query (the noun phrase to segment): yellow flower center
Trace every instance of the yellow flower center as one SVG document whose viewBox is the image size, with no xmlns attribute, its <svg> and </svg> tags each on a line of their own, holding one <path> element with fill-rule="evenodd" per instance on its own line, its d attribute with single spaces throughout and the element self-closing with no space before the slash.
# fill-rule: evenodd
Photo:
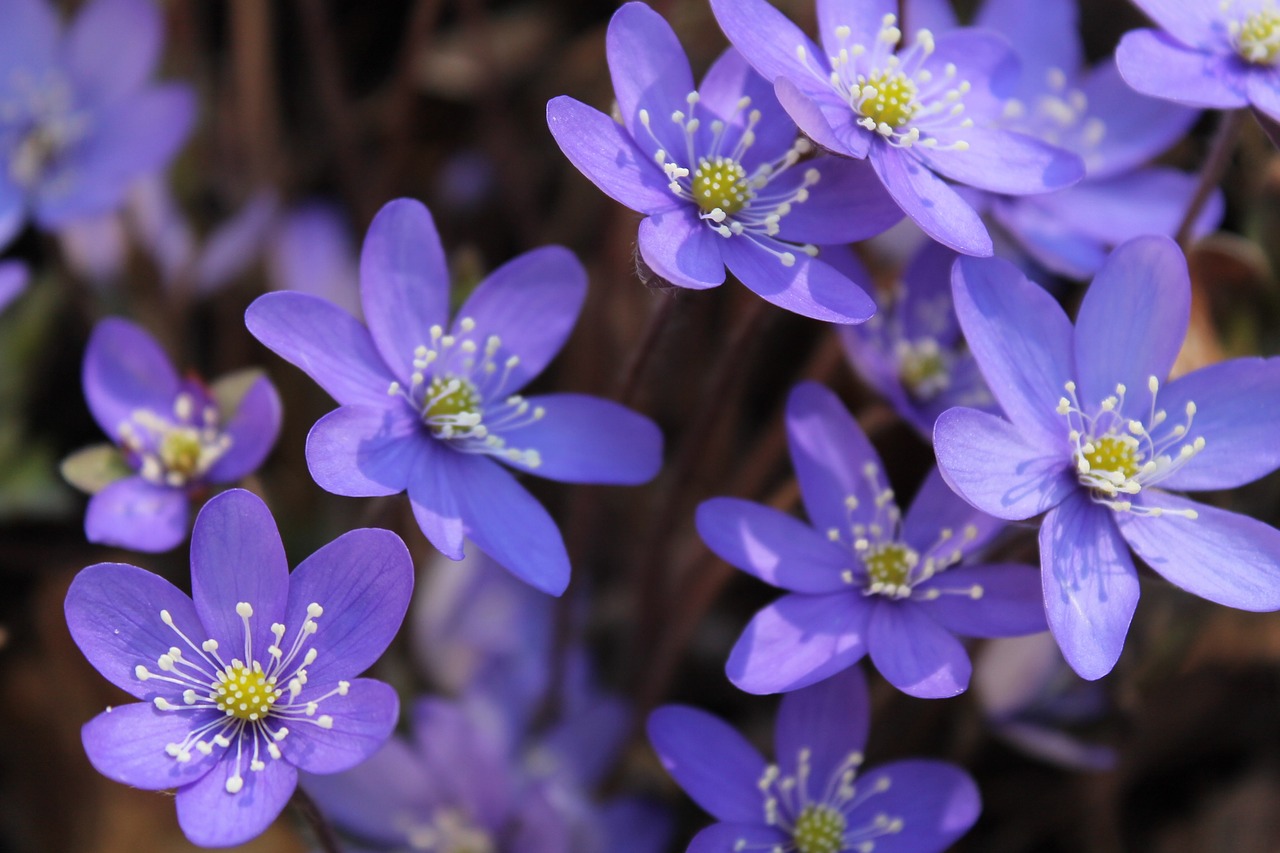
<svg viewBox="0 0 1280 853">
<path fill-rule="evenodd" d="M 844 837 L 847 827 L 847 821 L 843 814 L 830 806 L 818 804 L 806 805 L 795 822 L 793 833 L 793 840 L 799 853 L 837 853 L 844 849 Z"/>
<path fill-rule="evenodd" d="M 735 160 L 720 156 L 703 158 L 693 175 L 692 196 L 702 212 L 709 213 L 718 208 L 728 216 L 738 212 L 750 201 L 752 194 L 745 169 Z"/>
<path fill-rule="evenodd" d="M 879 583 L 890 589 L 898 589 L 909 586 L 911 572 L 918 562 L 918 555 L 911 547 L 899 542 L 886 542 L 870 546 L 863 554 L 862 558 L 873 586 Z"/>
<path fill-rule="evenodd" d="M 218 672 L 218 681 L 213 688 L 211 697 L 219 710 L 240 720 L 253 721 L 266 717 L 283 691 L 275 686 L 277 678 L 266 676 L 256 661 L 249 668 L 237 659 L 222 672 Z"/>
<path fill-rule="evenodd" d="M 1142 464 L 1137 441 L 1130 437 L 1119 435 L 1106 435 L 1099 438 L 1094 439 L 1086 445 L 1081 454 L 1092 472 L 1103 471 L 1121 475 L 1127 479 L 1138 473 Z"/>
<path fill-rule="evenodd" d="M 476 386 L 469 380 L 447 375 L 433 377 L 425 395 L 426 406 L 423 411 L 423 420 L 429 423 L 455 423 L 461 415 L 464 420 L 469 416 L 478 416 L 483 404 Z"/>
<path fill-rule="evenodd" d="M 873 120 L 877 126 L 886 125 L 891 128 L 900 128 L 911 120 L 919 109 L 917 98 L 918 90 L 917 83 L 901 71 L 893 70 L 883 71 L 879 70 L 868 76 L 858 75 L 857 84 L 863 99 L 857 107 L 861 114 Z M 868 87 L 875 91 L 870 95 Z"/>
<path fill-rule="evenodd" d="M 912 396 L 918 400 L 930 400 L 947 389 L 950 384 L 950 372 L 947 358 L 937 341 L 929 337 L 915 342 L 902 342 L 898 348 L 899 379 Z"/>
<path fill-rule="evenodd" d="M 166 431 L 160 442 L 159 455 L 167 471 L 187 477 L 198 473 L 204 448 L 198 431 L 190 427 L 175 427 Z"/>
<path fill-rule="evenodd" d="M 1240 22 L 1233 24 L 1231 30 L 1236 50 L 1243 59 L 1253 64 L 1273 64 L 1280 52 L 1280 11 L 1269 7 L 1255 12 Z"/>
</svg>

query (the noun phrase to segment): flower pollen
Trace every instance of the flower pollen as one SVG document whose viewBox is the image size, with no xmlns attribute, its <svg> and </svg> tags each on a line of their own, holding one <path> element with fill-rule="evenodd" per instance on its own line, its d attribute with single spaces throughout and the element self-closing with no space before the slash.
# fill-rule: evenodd
<svg viewBox="0 0 1280 853">
<path fill-rule="evenodd" d="M 882 124 L 897 129 L 908 123 L 920 108 L 916 100 L 919 88 L 915 82 L 899 70 L 878 70 L 870 76 L 859 75 L 860 92 L 863 96 L 856 108 L 877 128 Z"/>
<path fill-rule="evenodd" d="M 171 413 L 161 414 L 148 409 L 135 410 L 118 428 L 120 443 L 143 477 L 152 483 L 174 487 L 183 487 L 201 479 L 232 446 L 232 438 L 221 430 L 218 409 L 212 404 L 198 402 L 194 393 L 183 391 L 176 396 Z"/>
<path fill-rule="evenodd" d="M 693 175 L 692 192 L 694 200 L 705 214 L 719 208 L 727 217 L 736 214 L 748 203 L 752 195 L 745 169 L 737 161 L 721 156 L 703 158 Z"/>
<path fill-rule="evenodd" d="M 929 401 L 946 391 L 951 386 L 951 363 L 955 353 L 943 349 L 935 338 L 923 338 L 915 341 L 899 340 L 895 345 L 899 379 L 910 395 L 918 401 Z"/>
<path fill-rule="evenodd" d="M 805 806 L 795 823 L 793 838 L 798 853 L 839 853 L 844 847 L 844 834 L 847 828 L 847 822 L 843 814 L 830 806 L 819 804 L 810 804 Z"/>
<path fill-rule="evenodd" d="M 1233 46 L 1241 58 L 1250 63 L 1261 65 L 1270 65 L 1274 64 L 1280 51 L 1280 11 L 1269 1 L 1265 7 L 1250 14 L 1242 20 L 1229 23 L 1228 32 Z"/>
</svg>

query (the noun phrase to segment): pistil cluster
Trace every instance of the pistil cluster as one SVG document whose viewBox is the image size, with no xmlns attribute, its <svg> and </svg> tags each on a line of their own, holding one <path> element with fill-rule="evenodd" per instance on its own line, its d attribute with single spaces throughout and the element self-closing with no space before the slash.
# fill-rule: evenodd
<svg viewBox="0 0 1280 853">
<path fill-rule="evenodd" d="M 1259 65 L 1273 65 L 1280 54 L 1280 11 L 1268 0 L 1265 6 L 1240 19 L 1228 23 L 1228 35 L 1233 46 L 1239 55 L 1248 62 Z"/>
<path fill-rule="evenodd" d="M 233 439 L 221 430 L 218 408 L 210 403 L 197 401 L 193 393 L 183 392 L 175 396 L 172 411 L 168 416 L 146 409 L 135 410 L 118 428 L 121 445 L 133 459 L 142 477 L 155 484 L 180 488 L 200 480 L 231 447 Z"/>
<path fill-rule="evenodd" d="M 83 138 L 88 132 L 88 117 L 75 109 L 71 87 L 67 81 L 54 72 L 49 72 L 41 79 L 36 79 L 28 69 L 19 67 L 12 72 L 8 84 L 0 98 L 0 144 L 7 142 L 12 145 L 9 166 L 9 176 L 19 187 L 29 190 L 41 184 L 44 192 L 57 192 L 56 184 L 46 184 L 45 179 L 59 161 L 63 151 Z"/>
</svg>

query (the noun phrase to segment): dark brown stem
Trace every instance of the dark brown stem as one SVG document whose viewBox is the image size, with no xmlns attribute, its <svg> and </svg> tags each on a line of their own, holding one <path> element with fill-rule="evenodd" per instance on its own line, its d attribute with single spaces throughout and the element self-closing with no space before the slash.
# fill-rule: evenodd
<svg viewBox="0 0 1280 853">
<path fill-rule="evenodd" d="M 1188 248 L 1196 222 L 1215 189 L 1220 183 L 1228 167 L 1247 114 L 1246 110 L 1238 109 L 1223 114 L 1200 174 L 1199 181 L 1174 238 L 1184 250 Z"/>
<path fill-rule="evenodd" d="M 658 302 L 649 315 L 640 339 L 630 356 L 622 372 L 614 398 L 623 405 L 630 405 L 634 402 L 640 383 L 656 349 L 656 346 L 674 311 L 676 300 L 675 295 L 659 293 L 657 296 Z"/>
<path fill-rule="evenodd" d="M 335 831 L 313 800 L 305 791 L 300 784 L 296 789 L 290 803 L 295 811 L 311 829 L 318 845 L 325 853 L 343 853 Z"/>
</svg>

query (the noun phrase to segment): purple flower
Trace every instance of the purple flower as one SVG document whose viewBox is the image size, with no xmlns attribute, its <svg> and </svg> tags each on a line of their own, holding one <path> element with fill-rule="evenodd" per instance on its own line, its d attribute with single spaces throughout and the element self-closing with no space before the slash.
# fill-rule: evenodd
<svg viewBox="0 0 1280 853">
<path fill-rule="evenodd" d="M 89 541 L 157 553 L 174 547 L 186 539 L 190 501 L 210 484 L 233 483 L 257 469 L 274 444 L 280 428 L 281 405 L 273 384 L 256 370 L 231 374 L 208 388 L 197 380 L 180 378 L 157 343 L 141 327 L 120 318 L 106 318 L 94 328 L 85 355 L 81 376 L 87 401 L 95 419 L 119 449 L 104 445 L 84 449 L 63 462 L 63 473 L 73 484 L 93 494 L 85 518 L 85 532 Z"/>
<path fill-rule="evenodd" d="M 359 272 L 354 243 L 345 217 L 340 208 L 330 203 L 314 201 L 295 208 L 282 218 L 274 233 L 269 247 L 268 266 L 272 289 L 309 293 L 337 304 L 355 316 L 360 317 Z"/>
<path fill-rule="evenodd" d="M 1280 12 L 1273 0 L 1133 0 L 1162 30 L 1139 29 L 1124 35 L 1117 49 L 1117 62 L 1126 82 L 1139 92 L 1194 107 L 1216 109 L 1232 109 L 1251 106 L 1273 120 L 1280 121 Z"/>
<path fill-rule="evenodd" d="M 1074 329 L 1057 302 L 1006 262 L 959 260 L 952 280 L 956 306 L 965 337 L 1007 419 L 961 407 L 941 414 L 935 429 L 935 450 L 946 482 L 975 507 L 1004 519 L 1026 519 L 1046 512 L 1039 537 L 1044 597 L 1049 625 L 1070 665 L 1085 678 L 1096 679 L 1110 671 L 1119 655 L 1140 593 L 1130 547 L 1157 573 L 1194 594 L 1236 608 L 1261 611 L 1280 610 L 1280 531 L 1253 519 L 1192 501 L 1165 490 L 1221 490 L 1247 483 L 1280 466 L 1274 426 L 1280 414 L 1280 360 L 1240 359 L 1222 362 L 1164 384 L 1189 325 L 1190 283 L 1182 253 L 1170 239 L 1152 236 L 1127 242 L 1114 251 L 1085 295 Z"/>
<path fill-rule="evenodd" d="M 161 52 L 164 25 L 158 9 L 148 0 L 91 0 L 63 33 L 53 5 L 42 0 L 2 0 L 0 18 L 5 22 L 0 37 L 0 246 L 8 242 L 30 211 L 41 228 L 53 230 L 76 218 L 102 213 L 119 206 L 132 180 L 163 168 L 188 136 L 195 116 L 195 96 L 187 85 L 152 85 L 148 83 Z"/>
<path fill-rule="evenodd" d="M 29 271 L 26 265 L 18 261 L 2 261 L 0 265 L 0 311 L 21 294 L 27 286 L 29 277 Z"/>
<path fill-rule="evenodd" d="M 1017 63 L 1005 40 L 992 32 L 965 29 L 935 35 L 927 29 L 918 30 L 910 47 L 898 50 L 903 35 L 897 26 L 897 0 L 817 0 L 821 49 L 765 0 L 711 0 L 720 27 L 756 70 L 774 83 L 778 99 L 803 131 L 823 148 L 852 158 L 867 158 L 893 199 L 930 237 L 961 253 L 990 256 L 993 244 L 977 213 L 947 181 L 997 193 L 1015 195 L 1047 192 L 1074 184 L 1085 173 L 1078 157 L 1039 140 L 998 127 L 1004 85 Z"/>
<path fill-rule="evenodd" d="M 429 211 L 417 201 L 401 199 L 384 206 L 370 227 L 361 257 L 361 293 L 367 327 L 333 304 L 306 294 L 280 292 L 260 296 L 245 313 L 249 330 L 267 346 L 305 371 L 342 405 L 315 424 L 307 439 L 307 463 L 318 485 L 334 493 L 351 496 L 391 495 L 407 489 L 417 521 L 432 544 L 452 559 L 462 559 L 464 536 L 517 576 L 543 591 L 560 594 L 568 583 L 569 563 L 560 533 L 543 507 L 498 463 L 565 482 L 636 484 L 651 480 L 661 464 L 661 434 L 651 421 L 611 401 L 573 393 L 525 397 L 518 392 L 543 369 L 569 336 L 585 295 L 585 272 L 570 251 L 552 246 L 526 253 L 498 269 L 476 288 L 449 326 L 449 278 L 440 241 Z"/>
<path fill-rule="evenodd" d="M 812 526 L 770 508 L 738 499 L 716 498 L 699 505 L 696 528 L 710 549 L 729 563 L 790 593 L 756 614 L 730 654 L 726 672 L 738 687 L 754 694 L 792 691 L 820 681 L 851 666 L 867 654 L 886 679 L 908 694 L 928 698 L 952 696 L 967 688 L 972 665 L 956 634 L 980 637 L 1009 636 L 1045 630 L 1044 613 L 1034 572 L 1028 567 L 1009 564 L 957 565 L 989 541 L 1004 525 L 954 497 L 935 472 L 927 479 L 904 519 L 884 478 L 878 455 L 837 397 L 818 384 L 797 385 L 788 399 L 786 417 L 791 456 Z"/>
<path fill-rule="evenodd" d="M 696 803 L 720 821 L 701 831 L 690 843 L 688 853 L 733 853 L 748 850 L 795 851 L 802 853 L 933 853 L 944 850 L 972 826 L 981 811 L 980 795 L 972 779 L 957 767 L 939 761 L 910 759 L 863 771 L 863 752 L 869 728 L 869 702 L 865 680 L 859 668 L 853 666 L 837 676 L 782 698 L 773 739 L 777 763 L 767 762 L 737 731 L 715 716 L 687 706 L 663 706 L 649 716 L 648 737 L 666 769 Z"/>
<path fill-rule="evenodd" d="M 865 324 L 839 329 L 846 353 L 860 375 L 891 403 L 896 412 L 925 437 L 931 439 L 935 418 L 949 407 L 961 404 L 996 412 L 995 402 L 961 336 L 950 294 L 950 271 L 957 254 L 929 240 L 914 255 L 879 313 Z"/>
<path fill-rule="evenodd" d="M 878 234 L 902 216 L 866 166 L 826 157 L 803 160 L 812 148 L 784 113 L 770 87 L 731 49 L 722 55 L 695 90 L 687 58 L 669 25 L 645 4 L 634 2 L 623 5 L 610 22 L 607 40 L 608 58 L 623 125 L 570 97 L 554 98 L 547 106 L 549 128 L 567 157 L 606 194 L 646 216 L 639 228 L 638 249 L 648 266 L 677 286 L 702 289 L 722 284 L 726 266 L 743 284 L 768 301 L 802 315 L 839 323 L 863 322 L 876 310 L 864 287 L 819 258 L 822 245 L 848 243 Z"/>
<path fill-rule="evenodd" d="M 388 530 L 362 529 L 346 533 L 303 561 L 291 575 L 275 522 L 263 502 L 247 491 L 233 490 L 213 498 L 197 517 L 191 545 L 192 599 L 156 575 L 128 564 L 94 564 L 75 577 L 64 606 L 71 635 L 87 658 L 112 683 L 144 702 L 109 708 L 86 724 L 81 735 L 90 761 L 104 776 L 150 791 L 177 787 L 178 822 L 196 844 L 218 847 L 241 843 L 264 831 L 292 796 L 299 769 L 315 774 L 344 771 L 368 758 L 390 735 L 398 715 L 398 697 L 386 683 L 353 677 L 374 664 L 395 635 L 407 609 L 413 582 L 412 561 L 402 541 Z"/>
</svg>

